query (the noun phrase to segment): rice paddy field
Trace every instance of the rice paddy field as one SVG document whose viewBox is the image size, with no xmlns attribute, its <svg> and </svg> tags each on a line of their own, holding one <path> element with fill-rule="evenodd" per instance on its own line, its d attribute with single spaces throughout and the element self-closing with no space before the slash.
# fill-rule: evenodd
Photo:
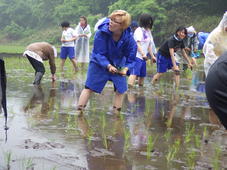
<svg viewBox="0 0 227 170">
<path fill-rule="evenodd" d="M 11 56 L 4 57 L 7 75 L 8 131 L 4 130 L 4 113 L 0 114 L 1 125 L 0 130 L 0 170 L 100 170 L 151 170 L 184 169 L 213 170 L 227 169 L 227 132 L 219 124 L 214 114 L 210 110 L 204 91 L 204 76 L 201 58 L 198 67 L 192 70 L 181 71 L 181 79 L 179 89 L 174 86 L 171 71 L 164 75 L 157 84 L 151 85 L 150 81 L 155 71 L 155 65 L 148 64 L 148 74 L 146 78 L 144 87 L 137 86 L 125 92 L 122 110 L 120 114 L 115 114 L 112 109 L 113 94 L 114 88 L 111 82 L 108 82 L 102 94 L 95 94 L 91 97 L 83 115 L 76 115 L 76 108 L 79 96 L 83 88 L 86 77 L 86 68 L 80 68 L 75 74 L 70 60 L 66 61 L 64 73 L 57 72 L 57 81 L 52 84 L 48 62 L 45 63 L 46 71 L 40 87 L 33 86 L 34 71 L 26 58 Z M 60 59 L 56 58 L 57 70 L 60 65 Z"/>
</svg>

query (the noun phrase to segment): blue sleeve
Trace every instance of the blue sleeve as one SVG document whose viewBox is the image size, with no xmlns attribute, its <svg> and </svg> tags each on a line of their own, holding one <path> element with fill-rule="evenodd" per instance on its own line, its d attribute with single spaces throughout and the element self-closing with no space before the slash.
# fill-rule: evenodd
<svg viewBox="0 0 227 170">
<path fill-rule="evenodd" d="M 127 55 L 126 56 L 126 67 L 130 68 L 129 69 L 134 67 L 135 63 L 137 49 L 137 45 L 133 37 L 131 36 L 130 36 L 127 47 L 125 48 L 127 48 L 126 51 Z"/>
<path fill-rule="evenodd" d="M 96 63 L 105 68 L 106 68 L 109 63 L 110 65 L 110 63 L 106 55 L 108 54 L 108 35 L 107 35 L 104 33 L 100 31 L 97 31 L 95 35 L 94 42 L 93 52 L 92 57 L 96 62 Z"/>
</svg>

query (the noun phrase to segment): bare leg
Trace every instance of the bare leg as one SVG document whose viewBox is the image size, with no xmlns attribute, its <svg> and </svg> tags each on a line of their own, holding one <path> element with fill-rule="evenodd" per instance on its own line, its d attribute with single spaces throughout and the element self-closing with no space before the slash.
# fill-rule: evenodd
<svg viewBox="0 0 227 170">
<path fill-rule="evenodd" d="M 128 79 L 128 85 L 133 87 L 134 86 L 134 82 L 135 82 L 137 76 L 135 75 L 130 75 Z"/>
<path fill-rule="evenodd" d="M 63 71 L 65 61 L 67 60 L 65 59 L 61 59 L 61 66 L 60 71 L 63 72 L 64 70 Z"/>
<path fill-rule="evenodd" d="M 174 73 L 174 78 L 176 87 L 179 87 L 180 81 L 180 76 L 181 75 Z"/>
<path fill-rule="evenodd" d="M 115 94 L 113 106 L 117 109 L 121 109 L 124 95 L 117 92 Z"/>
<path fill-rule="evenodd" d="M 90 98 L 90 94 L 91 95 L 93 91 L 89 89 L 83 89 L 83 90 L 80 95 L 78 103 L 78 107 L 85 107 L 87 103 L 89 98 Z"/>
<path fill-rule="evenodd" d="M 156 73 L 153 77 L 152 81 L 150 82 L 153 84 L 157 82 L 162 75 L 164 73 Z"/>
<path fill-rule="evenodd" d="M 74 69 L 75 73 L 77 70 L 77 65 L 76 60 L 77 59 L 73 58 L 69 60 L 72 62 Z"/>
<path fill-rule="evenodd" d="M 196 67 L 197 65 L 196 58 L 193 58 L 192 56 L 192 61 L 195 65 Z"/>
<path fill-rule="evenodd" d="M 144 82 L 144 77 L 139 77 L 138 82 L 139 86 L 143 86 Z"/>
</svg>

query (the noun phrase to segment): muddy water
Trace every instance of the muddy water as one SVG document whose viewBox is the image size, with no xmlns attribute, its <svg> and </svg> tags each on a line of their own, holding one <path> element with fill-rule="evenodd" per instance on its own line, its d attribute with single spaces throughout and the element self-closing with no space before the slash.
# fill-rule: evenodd
<svg viewBox="0 0 227 170">
<path fill-rule="evenodd" d="M 75 116 L 76 105 L 86 77 L 81 69 L 76 75 L 70 74 L 63 75 L 57 74 L 58 80 L 52 85 L 48 69 L 40 87 L 35 87 L 31 84 L 34 77 L 33 71 L 25 59 L 7 58 L 6 63 L 8 82 L 7 96 L 9 115 L 8 124 L 9 130 L 5 132 L 3 127 L 4 119 L 3 114 L 0 114 L 2 125 L 0 129 L 0 169 L 35 169 L 39 170 L 56 169 L 68 170 L 72 169 L 109 170 L 179 169 L 227 169 L 227 134 L 222 128 L 218 126 L 215 117 L 210 111 L 204 92 L 204 76 L 201 67 L 192 72 L 182 73 L 181 81 L 179 89 L 174 88 L 171 73 L 166 74 L 159 83 L 154 86 L 150 86 L 151 74 L 150 72 L 143 88 L 136 87 L 125 94 L 121 115 L 114 114 L 112 110 L 113 90 L 112 84 L 108 83 L 101 95 L 94 94 L 89 101 L 83 116 Z M 65 67 L 67 71 L 72 68 L 71 63 Z"/>
</svg>

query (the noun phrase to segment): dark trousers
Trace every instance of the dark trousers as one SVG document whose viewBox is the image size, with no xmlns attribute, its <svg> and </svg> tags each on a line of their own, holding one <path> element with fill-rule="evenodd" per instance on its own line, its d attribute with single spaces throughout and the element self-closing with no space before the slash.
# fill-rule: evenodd
<svg viewBox="0 0 227 170">
<path fill-rule="evenodd" d="M 33 83 L 33 84 L 38 85 L 39 85 L 43 76 L 45 72 L 45 68 L 43 63 L 42 63 L 27 55 L 26 55 L 28 59 L 35 71 L 35 79 Z"/>
<path fill-rule="evenodd" d="M 26 55 L 28 59 L 35 71 L 35 73 L 40 72 L 44 74 L 45 73 L 45 69 L 44 64 L 27 55 Z"/>
</svg>

